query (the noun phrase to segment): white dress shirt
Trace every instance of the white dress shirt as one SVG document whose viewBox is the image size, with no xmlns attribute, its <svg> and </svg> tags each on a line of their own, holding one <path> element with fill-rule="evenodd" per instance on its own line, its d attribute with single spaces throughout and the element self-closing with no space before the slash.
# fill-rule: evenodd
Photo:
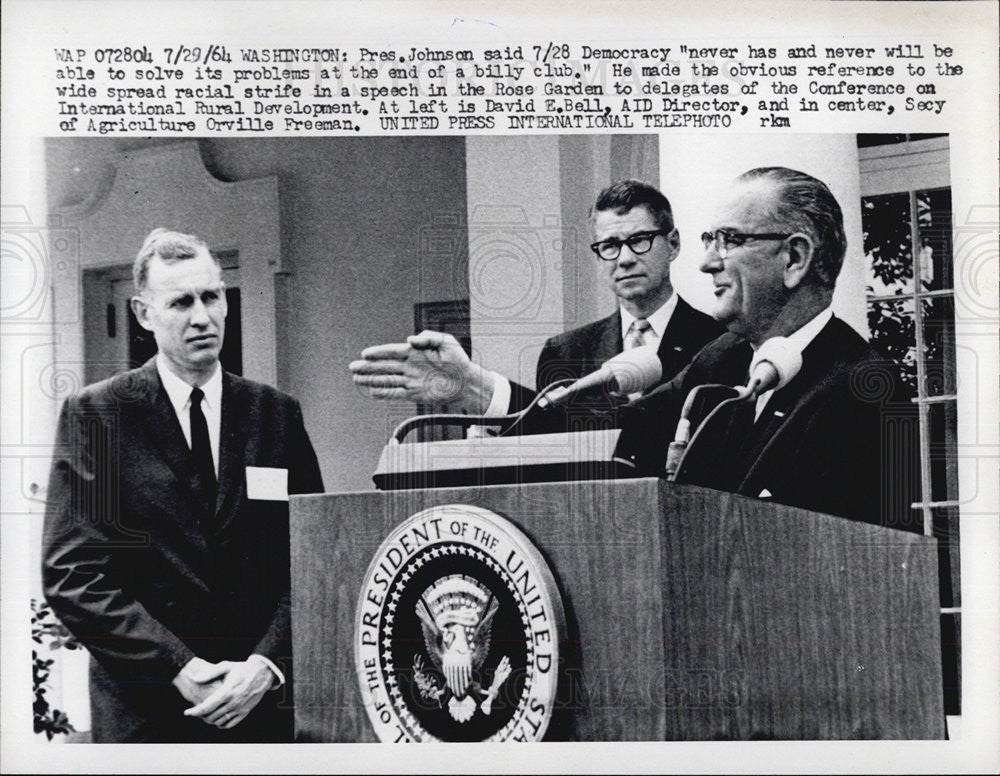
<svg viewBox="0 0 1000 776">
<path fill-rule="evenodd" d="M 800 328 L 788 336 L 789 349 L 801 354 L 833 317 L 832 309 L 828 307 Z M 774 392 L 773 388 L 759 395 L 756 400 L 755 421 L 759 418 L 765 406 Z M 752 374 L 758 360 L 757 354 L 758 349 L 754 347 L 754 355 L 751 361 L 748 374 Z"/>
<path fill-rule="evenodd" d="M 220 363 L 216 363 L 215 371 L 208 381 L 200 387 L 204 394 L 201 404 L 201 408 L 206 421 L 214 467 L 217 479 L 219 474 L 221 422 L 222 384 L 222 371 Z M 172 371 L 166 358 L 158 352 L 156 359 L 156 366 L 162 384 L 174 409 L 189 448 L 191 447 L 190 398 L 193 387 L 186 382 Z M 285 681 L 284 675 L 274 662 L 265 656 L 258 654 L 251 654 L 247 658 L 262 661 L 273 673 L 272 689 L 282 686 Z"/>
<path fill-rule="evenodd" d="M 217 362 L 215 371 L 208 381 L 200 387 L 204 394 L 201 407 L 207 426 L 214 467 L 217 479 L 219 472 L 221 424 L 222 376 L 221 367 Z M 191 404 L 190 397 L 193 387 L 187 383 L 170 369 L 169 362 L 161 353 L 156 356 L 156 366 L 163 386 L 174 409 L 189 448 L 191 443 L 190 408 Z"/>
</svg>

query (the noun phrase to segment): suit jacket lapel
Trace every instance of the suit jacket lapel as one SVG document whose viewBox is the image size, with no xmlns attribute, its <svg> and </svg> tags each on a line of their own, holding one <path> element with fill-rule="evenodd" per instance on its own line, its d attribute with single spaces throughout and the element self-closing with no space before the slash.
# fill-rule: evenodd
<svg viewBox="0 0 1000 776">
<path fill-rule="evenodd" d="M 766 404 L 747 441 L 744 460 L 753 464 L 744 477 L 743 485 L 751 479 L 765 450 L 786 424 L 796 409 L 808 396 L 820 388 L 824 378 L 831 370 L 838 357 L 835 345 L 834 319 L 824 327 L 816 337 L 803 351 L 803 365 L 798 374 L 783 388 L 775 392 Z"/>
<path fill-rule="evenodd" d="M 676 308 L 670 318 L 661 338 L 658 350 L 658 354 L 664 367 L 664 375 L 674 375 L 690 362 L 693 355 L 690 339 L 691 330 L 695 323 L 694 319 L 693 310 L 682 298 L 678 297 Z"/>
<path fill-rule="evenodd" d="M 711 392 L 703 394 L 705 404 L 696 403 L 692 417 L 692 431 L 697 430 L 698 440 L 690 445 L 682 469 L 677 474 L 677 480 L 724 490 L 734 490 L 741 479 L 746 459 L 743 454 L 753 433 L 753 407 L 746 402 L 732 402 L 719 409 L 721 394 L 725 399 L 732 398 L 723 391 L 718 394 Z M 724 351 L 717 354 L 711 370 L 711 383 L 734 386 L 744 384 L 752 353 L 749 343 L 743 339 L 737 339 Z M 698 378 L 696 385 L 706 382 Z M 673 428 L 667 430 L 672 436 Z"/>
<path fill-rule="evenodd" d="M 143 422 L 150 438 L 184 490 L 196 504 L 201 504 L 195 490 L 196 472 L 193 460 L 175 411 L 159 378 L 154 357 L 142 367 L 141 374 L 147 385 L 147 390 L 143 408 L 145 415 Z"/>
<path fill-rule="evenodd" d="M 234 505 L 238 503 L 240 493 L 244 483 L 245 462 L 254 460 L 254 450 L 247 447 L 256 444 L 257 436 L 249 434 L 250 420 L 245 388 L 228 373 L 223 372 L 223 379 L 218 498 L 216 504 L 217 525 L 221 528 L 235 513 Z"/>
<path fill-rule="evenodd" d="M 622 352 L 622 336 L 621 313 L 617 309 L 612 315 L 604 319 L 601 333 L 595 340 L 595 345 L 590 355 L 592 362 L 588 366 L 586 374 L 598 368 L 606 361 Z"/>
<path fill-rule="evenodd" d="M 587 365 L 584 375 L 598 370 L 606 361 L 623 352 L 621 310 L 616 310 L 612 315 L 603 320 L 603 326 L 599 337 L 595 338 L 595 346 L 591 356 L 591 362 Z M 604 401 L 610 401 L 612 407 L 629 401 L 627 397 L 619 397 L 609 396 Z"/>
</svg>

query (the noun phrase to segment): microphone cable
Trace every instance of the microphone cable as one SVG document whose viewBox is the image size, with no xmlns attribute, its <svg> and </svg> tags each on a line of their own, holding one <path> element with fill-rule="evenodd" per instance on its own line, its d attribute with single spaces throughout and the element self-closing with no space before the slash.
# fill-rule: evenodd
<svg viewBox="0 0 1000 776">
<path fill-rule="evenodd" d="M 574 382 L 574 378 L 564 378 L 550 384 L 537 394 L 529 405 L 519 412 L 497 416 L 471 415 L 451 413 L 416 415 L 403 421 L 392 431 L 388 445 L 398 445 L 412 431 L 421 427 L 436 425 L 453 425 L 465 428 L 477 425 L 500 426 L 504 429 L 497 436 L 503 436 L 509 433 L 538 403 L 547 393 L 566 384 Z"/>
</svg>

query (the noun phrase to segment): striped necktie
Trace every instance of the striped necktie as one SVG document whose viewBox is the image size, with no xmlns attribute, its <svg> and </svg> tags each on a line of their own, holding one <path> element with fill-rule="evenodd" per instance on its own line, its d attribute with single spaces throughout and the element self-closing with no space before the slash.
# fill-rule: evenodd
<svg viewBox="0 0 1000 776">
<path fill-rule="evenodd" d="M 645 333 L 652 328 L 647 319 L 642 318 L 634 320 L 629 328 L 624 341 L 624 349 L 628 350 L 645 345 Z"/>
</svg>

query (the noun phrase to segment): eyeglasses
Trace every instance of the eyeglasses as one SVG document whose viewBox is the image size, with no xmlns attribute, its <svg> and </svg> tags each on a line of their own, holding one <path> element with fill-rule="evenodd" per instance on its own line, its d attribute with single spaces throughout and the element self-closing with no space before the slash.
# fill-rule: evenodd
<svg viewBox="0 0 1000 776">
<path fill-rule="evenodd" d="M 701 239 L 706 250 L 714 244 L 720 257 L 725 259 L 731 249 L 744 245 L 747 240 L 785 240 L 792 234 L 770 233 L 742 233 L 732 232 L 720 229 L 713 232 L 702 232 Z"/>
<path fill-rule="evenodd" d="M 669 234 L 667 230 L 655 230 L 635 233 L 622 240 L 612 238 L 591 244 L 590 249 L 601 259 L 607 261 L 613 261 L 618 259 L 623 245 L 627 245 L 632 253 L 636 255 L 642 255 L 650 251 L 654 240 L 656 236 Z"/>
</svg>

